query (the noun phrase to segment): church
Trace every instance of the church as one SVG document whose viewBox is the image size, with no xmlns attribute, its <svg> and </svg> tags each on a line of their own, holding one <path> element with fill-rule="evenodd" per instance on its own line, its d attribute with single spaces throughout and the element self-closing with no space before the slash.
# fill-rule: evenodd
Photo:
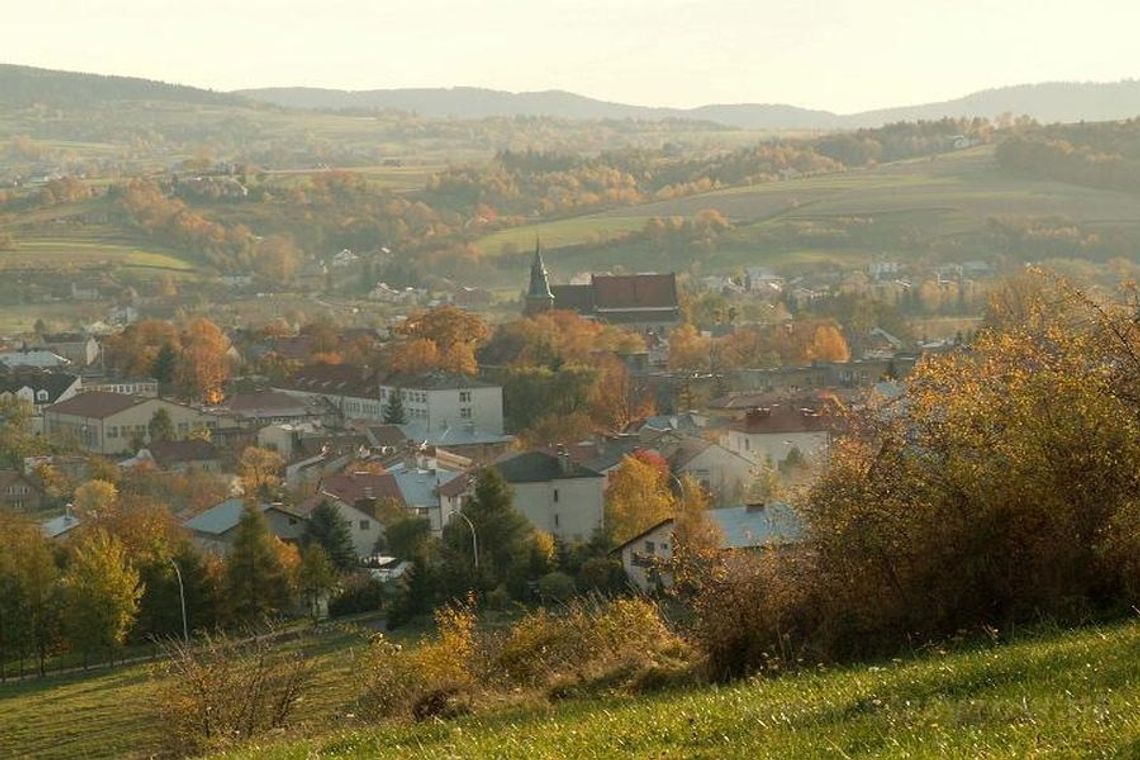
<svg viewBox="0 0 1140 760">
<path fill-rule="evenodd" d="M 524 315 L 529 316 L 549 310 L 569 310 L 588 318 L 633 329 L 646 331 L 667 330 L 680 323 L 681 317 L 675 273 L 661 274 L 653 273 L 626 275 L 592 274 L 590 284 L 551 286 L 541 253 L 540 246 L 536 244 L 524 306 Z"/>
</svg>

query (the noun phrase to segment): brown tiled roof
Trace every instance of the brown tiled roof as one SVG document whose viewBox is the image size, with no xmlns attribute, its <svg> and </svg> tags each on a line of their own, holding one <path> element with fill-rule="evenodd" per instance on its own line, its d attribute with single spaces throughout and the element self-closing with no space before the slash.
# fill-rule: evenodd
<svg viewBox="0 0 1140 760">
<path fill-rule="evenodd" d="M 593 312 L 595 307 L 595 292 L 592 285 L 551 285 L 551 291 L 554 296 L 554 309 L 567 310 L 583 313 Z"/>
<path fill-rule="evenodd" d="M 282 387 L 308 392 L 335 395 L 349 395 L 364 398 L 378 398 L 379 384 L 375 371 L 361 365 L 347 364 L 334 365 L 326 364 L 315 364 L 299 369 Z"/>
<path fill-rule="evenodd" d="M 321 482 L 320 492 L 351 505 L 367 499 L 391 499 L 403 504 L 403 498 L 395 478 L 389 473 L 376 474 L 364 472 L 354 472 L 330 476 Z"/>
<path fill-rule="evenodd" d="M 834 421 L 832 416 L 814 409 L 797 407 L 789 405 L 756 409 L 748 412 L 745 418 L 728 425 L 729 429 L 750 434 L 781 434 L 807 432 L 820 432 L 830 430 Z"/>
<path fill-rule="evenodd" d="M 80 394 L 72 398 L 48 407 L 45 411 L 54 413 L 98 419 L 102 419 L 123 411 L 146 400 L 127 395 L 100 391 L 88 391 Z"/>
<path fill-rule="evenodd" d="M 592 280 L 595 304 L 598 310 L 617 309 L 671 309 L 679 307 L 675 277 L 673 273 L 663 274 L 612 275 L 593 275 Z"/>
<path fill-rule="evenodd" d="M 471 473 L 463 473 L 439 486 L 437 490 L 440 496 L 449 497 L 459 496 L 469 488 L 471 481 Z"/>
<path fill-rule="evenodd" d="M 219 458 L 218 450 L 209 442 L 200 440 L 186 440 L 184 441 L 155 441 L 146 447 L 158 465 L 166 465 L 178 462 L 191 462 L 215 460 Z"/>
</svg>

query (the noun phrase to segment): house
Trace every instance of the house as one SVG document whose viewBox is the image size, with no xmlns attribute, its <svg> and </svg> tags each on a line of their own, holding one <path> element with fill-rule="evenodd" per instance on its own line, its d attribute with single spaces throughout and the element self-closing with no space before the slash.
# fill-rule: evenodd
<svg viewBox="0 0 1140 760">
<path fill-rule="evenodd" d="M 18 511 L 36 511 L 45 506 L 46 496 L 42 486 L 38 483 L 36 479 L 17 470 L 0 470 L 0 507 Z"/>
<path fill-rule="evenodd" d="M 721 534 L 721 549 L 728 551 L 754 550 L 769 547 L 780 549 L 802 541 L 804 531 L 802 522 L 790 506 L 782 503 L 773 503 L 769 505 L 747 505 L 708 510 L 706 514 Z M 613 550 L 610 554 L 619 556 L 630 583 L 643 593 L 671 585 L 671 578 L 666 565 L 672 559 L 674 546 L 674 518 L 669 518 L 635 536 Z"/>
<path fill-rule="evenodd" d="M 31 367 L 8 367 L 0 366 L 0 399 L 5 400 L 20 399 L 32 405 L 37 415 L 42 415 L 44 409 L 52 404 L 72 398 L 77 395 L 82 387 L 80 376 L 66 372 L 47 370 Z"/>
<path fill-rule="evenodd" d="M 118 454 L 134 450 L 139 442 L 145 444 L 149 439 L 148 425 L 158 410 L 165 410 L 169 416 L 177 437 L 182 438 L 199 429 L 218 431 L 233 425 L 231 420 L 188 406 L 157 398 L 141 398 L 119 394 L 95 391 L 83 393 L 44 409 L 44 431 L 51 440 L 77 443 L 81 449 L 98 454 Z"/>
<path fill-rule="evenodd" d="M 304 400 L 323 400 L 346 419 L 383 420 L 383 404 L 380 397 L 379 378 L 376 372 L 365 366 L 350 364 L 333 365 L 325 364 L 314 364 L 302 368 L 273 389 Z"/>
<path fill-rule="evenodd" d="M 767 267 L 747 267 L 745 275 L 745 287 L 751 292 L 779 294 L 783 289 L 785 284 L 785 279 Z"/>
<path fill-rule="evenodd" d="M 671 471 L 678 477 L 691 476 L 710 495 L 716 504 L 724 504 L 738 501 L 745 493 L 756 467 L 754 462 L 718 444 L 693 436 L 684 436 L 680 441 L 657 447 L 659 451 L 667 459 Z"/>
<path fill-rule="evenodd" d="M 239 522 L 245 507 L 245 502 L 239 498 L 231 498 L 219 503 L 185 522 L 184 527 L 190 531 L 193 542 L 203 551 L 224 557 L 231 550 Z M 303 538 L 306 528 L 305 518 L 299 513 L 280 504 L 261 504 L 256 507 L 265 515 L 270 532 L 283 541 L 297 543 Z"/>
<path fill-rule="evenodd" d="M 755 408 L 747 412 L 744 419 L 731 422 L 720 433 L 720 445 L 756 464 L 770 463 L 775 466 L 782 465 L 794 449 L 806 456 L 825 451 L 829 443 L 832 418 L 825 409 L 797 406 L 789 404 Z"/>
<path fill-rule="evenodd" d="M 463 499 L 468 490 L 468 472 L 473 464 L 471 460 L 440 449 L 425 446 L 388 468 L 398 487 L 405 505 L 411 513 L 427 518 L 435 535 L 440 535 L 442 530 L 462 507 Z M 449 484 L 458 480 L 456 487 L 448 488 Z"/>
<path fill-rule="evenodd" d="M 67 537 L 67 534 L 79 526 L 81 522 L 78 517 L 74 515 L 69 506 L 63 514 L 41 523 L 41 529 L 45 536 L 51 540 L 61 540 Z"/>
<path fill-rule="evenodd" d="M 180 441 L 157 441 L 150 443 L 146 449 L 157 468 L 164 471 L 179 472 L 194 470 L 205 472 L 220 472 L 222 468 L 221 456 L 216 447 L 208 441 L 198 440 L 182 440 Z"/>
<path fill-rule="evenodd" d="M 0 364 L 10 367 L 22 366 L 46 369 L 53 369 L 65 367 L 71 364 L 68 359 L 50 350 L 21 347 L 23 348 L 0 351 Z"/>
<path fill-rule="evenodd" d="M 93 365 L 100 357 L 100 345 L 93 335 L 81 333 L 59 333 L 57 334 L 45 334 L 40 337 L 38 344 L 35 348 L 53 352 L 67 359 L 74 365 L 81 368 Z"/>
<path fill-rule="evenodd" d="M 389 472 L 379 473 L 363 471 L 356 471 L 327 477 L 320 483 L 316 495 L 307 500 L 303 506 L 304 514 L 309 514 L 323 501 L 328 501 L 349 524 L 352 538 L 357 555 L 361 557 L 371 555 L 378 540 L 384 533 L 379 507 L 385 502 L 403 505 L 403 497 L 394 477 Z"/>
<path fill-rule="evenodd" d="M 479 380 L 470 376 L 436 371 L 417 375 L 392 375 L 383 380 L 379 388 L 380 402 L 385 405 L 390 403 L 396 393 L 401 395 L 406 423 L 430 435 L 461 427 L 495 436 L 503 436 L 503 407 L 501 386 Z"/>
<path fill-rule="evenodd" d="M 294 423 L 320 419 L 322 413 L 326 408 L 324 399 L 305 399 L 282 391 L 265 390 L 261 391 L 234 394 L 225 404 L 225 408 L 239 420 L 243 425 L 260 427 L 271 424 Z"/>
<path fill-rule="evenodd" d="M 591 274 L 589 284 L 551 285 L 537 244 L 530 272 L 530 282 L 524 301 L 524 314 L 528 316 L 551 310 L 570 310 L 587 317 L 633 329 L 649 330 L 669 328 L 681 322 L 681 316 L 675 274 L 648 273 L 629 275 Z"/>
<path fill-rule="evenodd" d="M 529 520 L 536 529 L 549 533 L 565 541 L 587 541 L 604 526 L 604 498 L 605 476 L 574 462 L 567 453 L 553 454 L 540 450 L 531 450 L 502 459 L 492 465 L 513 489 L 515 508 Z"/>
</svg>

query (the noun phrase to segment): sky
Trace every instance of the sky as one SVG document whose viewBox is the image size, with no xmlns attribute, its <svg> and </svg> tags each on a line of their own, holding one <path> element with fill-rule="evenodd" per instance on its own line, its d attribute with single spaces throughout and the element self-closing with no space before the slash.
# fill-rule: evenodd
<svg viewBox="0 0 1140 760">
<path fill-rule="evenodd" d="M 597 98 L 639 105 L 689 107 L 712 103 L 783 103 L 844 113 L 949 99 L 994 86 L 1051 81 L 1111 81 L 1140 77 L 1140 0 L 857 0 L 304 0 L 35 0 L 6 7 L 0 33 L 0 62 L 69 70 L 142 77 L 221 90 L 271 86 L 312 86 L 345 89 L 474 86 L 515 91 L 562 89 Z"/>
</svg>

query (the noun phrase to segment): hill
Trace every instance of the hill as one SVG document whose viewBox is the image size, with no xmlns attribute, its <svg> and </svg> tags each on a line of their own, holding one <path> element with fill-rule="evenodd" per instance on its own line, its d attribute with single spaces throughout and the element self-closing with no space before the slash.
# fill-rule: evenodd
<svg viewBox="0 0 1140 760">
<path fill-rule="evenodd" d="M 726 686 L 682 689 L 641 697 L 602 696 L 481 714 L 454 721 L 379 727 L 356 726 L 346 713 L 360 686 L 350 649 L 336 648 L 320 653 L 318 687 L 305 702 L 301 740 L 259 745 L 230 755 L 237 758 L 508 757 L 790 757 L 887 755 L 901 757 L 1022 757 L 1032 755 L 1085 756 L 1132 756 L 1140 745 L 1140 623 L 1130 623 L 1024 638 L 1009 645 L 975 647 L 948 654 L 936 648 L 921 656 L 872 665 L 821 670 Z M 0 755 L 42 758 L 147 756 L 160 749 L 162 729 L 149 715 L 145 665 L 105 673 L 0 686 Z"/>
<path fill-rule="evenodd" d="M 245 99 L 236 95 L 133 77 L 109 76 L 61 71 L 6 64 L 0 64 L 0 105 L 8 107 L 26 107 L 38 104 L 53 107 L 71 107 L 108 101 L 160 101 L 184 103 L 238 105 L 246 103 Z"/>
<path fill-rule="evenodd" d="M 559 90 L 516 93 L 472 87 L 368 90 L 356 91 L 314 88 L 273 88 L 240 90 L 234 94 L 284 107 L 307 109 L 367 111 L 386 110 L 412 111 L 427 117 L 477 119 L 492 116 L 544 116 L 585 120 L 622 119 L 652 120 L 677 119 L 708 121 L 743 129 L 784 130 L 822 130 L 873 127 L 897 121 L 951 117 L 976 117 L 992 118 L 1005 113 L 1030 116 L 1042 122 L 1064 122 L 1114 120 L 1140 115 L 1140 81 L 1130 80 L 1112 83 L 1087 83 L 1057 82 L 990 89 L 948 101 L 885 109 L 843 115 L 782 104 L 717 104 L 688 109 L 646 107 L 603 101 Z"/>
</svg>

